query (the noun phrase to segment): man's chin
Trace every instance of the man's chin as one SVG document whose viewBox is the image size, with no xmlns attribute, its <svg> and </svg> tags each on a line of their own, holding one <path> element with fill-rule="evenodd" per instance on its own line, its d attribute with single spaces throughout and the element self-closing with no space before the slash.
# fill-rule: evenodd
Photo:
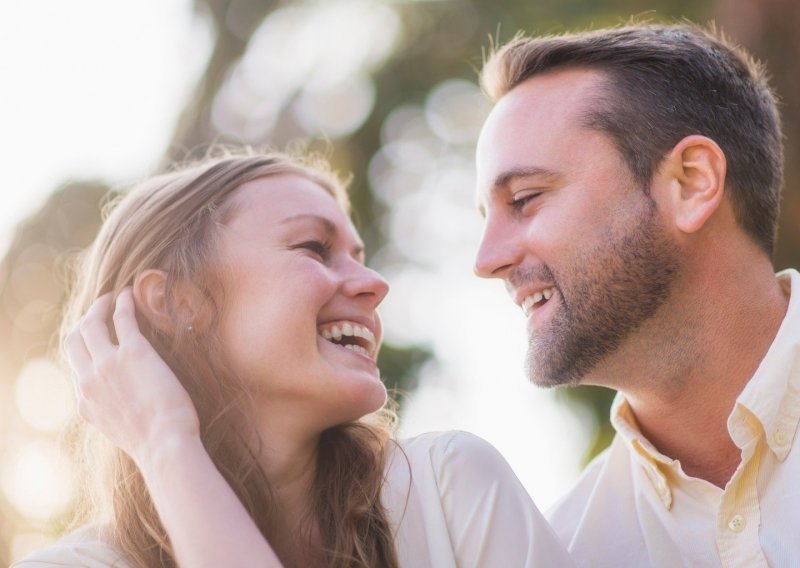
<svg viewBox="0 0 800 568">
<path fill-rule="evenodd" d="M 529 354 L 526 360 L 525 371 L 529 379 L 534 385 L 544 388 L 551 388 L 563 386 L 572 386 L 580 384 L 580 377 L 574 376 L 570 369 L 558 369 L 553 365 L 548 365 L 546 361 L 542 361 L 540 355 L 537 359 L 533 354 Z"/>
</svg>

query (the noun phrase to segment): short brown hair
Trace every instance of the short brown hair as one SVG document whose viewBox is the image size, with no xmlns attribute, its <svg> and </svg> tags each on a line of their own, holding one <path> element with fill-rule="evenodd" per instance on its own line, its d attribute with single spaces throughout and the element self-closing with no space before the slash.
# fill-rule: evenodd
<svg viewBox="0 0 800 568">
<path fill-rule="evenodd" d="M 608 134 L 646 194 L 653 175 L 664 156 L 683 138 L 692 134 L 707 136 L 719 144 L 727 159 L 727 188 L 737 222 L 770 257 L 774 249 L 783 177 L 783 150 L 780 120 L 775 97 L 769 86 L 764 68 L 743 50 L 733 45 L 713 29 L 706 30 L 693 25 L 655 25 L 647 24 L 536 38 L 517 37 L 493 52 L 487 60 L 481 73 L 481 83 L 485 93 L 495 102 L 519 84 L 538 74 L 565 68 L 585 68 L 603 72 L 609 78 L 596 104 L 585 117 L 585 126 Z"/>
</svg>

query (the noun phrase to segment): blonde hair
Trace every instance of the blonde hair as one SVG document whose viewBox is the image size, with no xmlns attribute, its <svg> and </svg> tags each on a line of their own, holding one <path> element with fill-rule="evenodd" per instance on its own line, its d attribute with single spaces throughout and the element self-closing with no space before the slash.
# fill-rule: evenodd
<svg viewBox="0 0 800 568">
<path fill-rule="evenodd" d="M 245 182 L 289 172 L 316 182 L 334 196 L 346 213 L 350 210 L 344 185 L 322 162 L 308 163 L 277 153 L 237 155 L 226 154 L 146 180 L 113 204 L 96 240 L 77 265 L 77 277 L 62 325 L 62 336 L 84 315 L 96 298 L 110 291 L 116 295 L 146 269 L 157 268 L 167 273 L 166 302 L 175 324 L 173 332 L 162 332 L 137 313 L 141 330 L 177 375 L 192 398 L 200 419 L 204 446 L 266 538 L 275 543 L 286 532 L 269 480 L 258 465 L 258 448 L 251 447 L 255 429 L 244 420 L 250 398 L 244 384 L 226 368 L 215 332 L 222 290 L 216 270 L 216 227 L 230 211 L 229 199 Z M 321 435 L 311 514 L 319 524 L 323 548 L 319 553 L 329 566 L 345 567 L 398 566 L 390 525 L 379 499 L 392 416 L 388 413 L 378 413 L 369 418 L 332 428 Z M 137 566 L 176 566 L 173 551 L 136 464 L 122 451 L 111 447 L 100 435 L 77 421 L 71 436 L 83 465 L 83 484 L 74 525 L 91 520 L 103 523 L 106 538 Z M 183 282 L 192 283 L 206 299 L 202 333 L 186 333 L 186 325 L 172 308 L 174 285 Z"/>
</svg>

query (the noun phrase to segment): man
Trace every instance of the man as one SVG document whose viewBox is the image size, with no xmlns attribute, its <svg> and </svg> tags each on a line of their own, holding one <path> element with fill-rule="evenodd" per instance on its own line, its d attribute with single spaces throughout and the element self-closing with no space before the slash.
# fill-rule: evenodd
<svg viewBox="0 0 800 568">
<path fill-rule="evenodd" d="M 496 103 L 481 133 L 477 153 L 479 206 L 487 224 L 475 265 L 478 275 L 504 279 L 512 298 L 526 313 L 529 336 L 527 366 L 532 381 L 544 386 L 590 384 L 618 389 L 611 417 L 617 433 L 611 447 L 589 466 L 575 488 L 550 513 L 551 522 L 580 565 L 592 566 L 800 566 L 800 448 L 792 453 L 800 412 L 800 274 L 789 270 L 775 276 L 771 264 L 782 181 L 782 141 L 776 104 L 761 68 L 747 56 L 712 33 L 689 26 L 643 25 L 538 39 L 517 38 L 494 53 L 482 71 L 483 88 Z"/>
</svg>

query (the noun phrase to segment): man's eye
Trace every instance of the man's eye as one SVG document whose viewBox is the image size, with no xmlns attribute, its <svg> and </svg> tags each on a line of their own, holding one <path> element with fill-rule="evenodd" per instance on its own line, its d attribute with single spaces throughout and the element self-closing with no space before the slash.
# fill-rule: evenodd
<svg viewBox="0 0 800 568">
<path fill-rule="evenodd" d="M 520 210 L 528 203 L 535 198 L 542 194 L 540 192 L 532 192 L 528 193 L 522 193 L 515 195 L 511 201 L 510 200 L 509 206 L 516 211 Z"/>
<path fill-rule="evenodd" d="M 327 260 L 330 254 L 330 248 L 329 244 L 324 242 L 318 241 L 308 241 L 296 245 L 296 248 L 306 249 L 312 252 L 317 255 L 323 260 Z"/>
</svg>

